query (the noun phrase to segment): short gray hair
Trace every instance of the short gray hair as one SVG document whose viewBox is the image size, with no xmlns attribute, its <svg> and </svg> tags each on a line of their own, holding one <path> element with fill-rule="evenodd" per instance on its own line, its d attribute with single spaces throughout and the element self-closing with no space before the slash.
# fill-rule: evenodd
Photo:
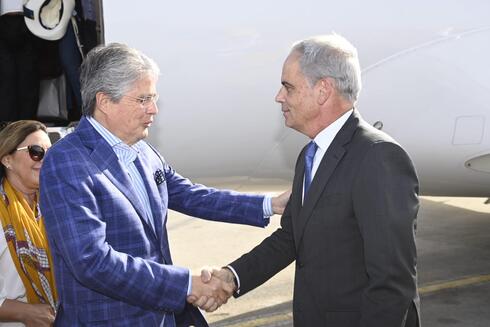
<svg viewBox="0 0 490 327">
<path fill-rule="evenodd" d="M 340 94 L 347 100 L 353 103 L 357 101 L 358 96 L 361 89 L 361 71 L 356 48 L 348 41 L 343 37 L 335 33 L 326 35 L 312 37 L 298 42 L 293 45 L 292 52 L 296 52 L 300 55 L 299 62 L 301 70 L 312 87 L 320 80 L 329 77 L 335 80 L 336 87 Z"/>
<path fill-rule="evenodd" d="M 119 102 L 123 95 L 129 91 L 135 82 L 146 76 L 151 75 L 158 76 L 160 71 L 156 63 L 151 59 L 139 51 L 124 44 L 116 43 L 112 43 L 105 46 L 100 46 L 95 48 L 90 51 L 81 66 L 80 79 L 81 84 L 82 108 L 83 115 L 92 116 L 95 110 L 96 98 L 96 93 L 101 92 L 109 96 L 112 102 Z"/>
</svg>

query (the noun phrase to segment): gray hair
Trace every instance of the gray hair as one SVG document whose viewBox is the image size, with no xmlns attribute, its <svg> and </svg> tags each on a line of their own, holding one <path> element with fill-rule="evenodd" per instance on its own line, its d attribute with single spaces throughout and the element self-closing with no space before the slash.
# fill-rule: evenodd
<svg viewBox="0 0 490 327">
<path fill-rule="evenodd" d="M 112 102 L 119 102 L 123 95 L 129 91 L 135 82 L 148 75 L 159 76 L 159 69 L 156 63 L 151 59 L 139 51 L 124 44 L 116 43 L 112 43 L 105 46 L 100 46 L 95 48 L 90 51 L 81 66 L 80 79 L 81 84 L 82 108 L 83 115 L 92 116 L 95 110 L 96 98 L 96 93 L 101 92 L 109 96 Z"/>
<path fill-rule="evenodd" d="M 361 71 L 356 48 L 348 41 L 343 37 L 334 33 L 332 34 L 312 37 L 298 42 L 293 45 L 292 52 L 296 52 L 300 55 L 299 62 L 302 73 L 304 74 L 311 86 L 315 85 L 319 80 L 329 77 L 334 79 L 336 88 L 345 99 L 353 103 L 357 101 L 358 96 L 361 89 Z"/>
</svg>

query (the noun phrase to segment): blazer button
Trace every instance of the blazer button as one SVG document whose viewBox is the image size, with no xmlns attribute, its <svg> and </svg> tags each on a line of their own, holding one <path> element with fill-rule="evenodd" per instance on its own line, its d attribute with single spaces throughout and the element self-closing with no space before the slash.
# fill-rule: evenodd
<svg viewBox="0 0 490 327">
<path fill-rule="evenodd" d="M 304 267 L 304 263 L 300 261 L 297 263 L 298 268 L 301 269 Z"/>
</svg>

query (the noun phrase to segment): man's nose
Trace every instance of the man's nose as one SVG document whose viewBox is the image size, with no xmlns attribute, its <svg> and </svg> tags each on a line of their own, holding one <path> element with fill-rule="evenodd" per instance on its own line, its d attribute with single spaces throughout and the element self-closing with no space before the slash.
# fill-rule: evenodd
<svg viewBox="0 0 490 327">
<path fill-rule="evenodd" d="M 281 87 L 277 94 L 275 98 L 275 101 L 279 103 L 283 103 L 284 101 L 284 87 Z"/>
<path fill-rule="evenodd" d="M 158 112 L 159 111 L 157 103 L 154 101 L 152 101 L 150 105 L 146 108 L 146 112 L 147 114 L 151 114 L 156 115 Z"/>
</svg>

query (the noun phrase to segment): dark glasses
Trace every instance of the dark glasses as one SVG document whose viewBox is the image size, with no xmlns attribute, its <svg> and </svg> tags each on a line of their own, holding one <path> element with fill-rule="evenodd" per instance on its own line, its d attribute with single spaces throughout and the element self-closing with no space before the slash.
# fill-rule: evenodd
<svg viewBox="0 0 490 327">
<path fill-rule="evenodd" d="M 30 145 L 24 147 L 18 148 L 15 150 L 20 151 L 27 150 L 31 159 L 34 161 L 40 161 L 42 160 L 44 156 L 46 151 L 42 146 L 38 145 Z"/>
</svg>

